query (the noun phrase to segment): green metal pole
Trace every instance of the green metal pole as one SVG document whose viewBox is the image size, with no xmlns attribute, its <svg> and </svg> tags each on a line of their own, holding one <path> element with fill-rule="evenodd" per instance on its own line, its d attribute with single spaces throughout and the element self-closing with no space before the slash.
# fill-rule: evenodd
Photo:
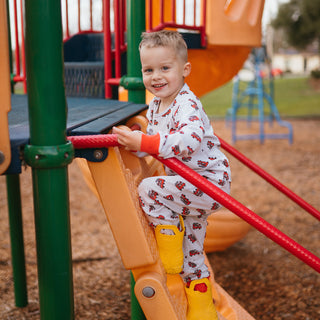
<svg viewBox="0 0 320 320">
<path fill-rule="evenodd" d="M 142 32 L 145 31 L 145 0 L 127 0 L 127 72 L 128 86 L 126 86 L 128 89 L 128 100 L 137 103 L 145 103 L 145 90 L 142 82 L 141 65 L 140 61 L 139 50 L 138 50 Z M 136 83 L 140 83 L 140 86 L 137 86 Z"/>
<path fill-rule="evenodd" d="M 14 283 L 15 301 L 15 305 L 18 307 L 25 307 L 28 303 L 25 258 L 23 235 L 22 210 L 21 205 L 20 179 L 19 175 L 14 174 L 6 176 L 7 192 L 9 223 L 10 232 L 11 252 L 12 267 Z M 7 13 L 8 33 L 9 53 L 10 73 L 13 78 L 11 37 L 10 26 L 9 1 L 7 0 Z M 14 89 L 14 83 L 12 78 L 11 81 L 11 93 Z"/>
<path fill-rule="evenodd" d="M 74 318 L 71 246 L 68 187 L 67 166 L 72 160 L 72 146 L 66 143 L 66 121 L 67 111 L 63 77 L 63 58 L 61 8 L 61 3 L 57 0 L 25 0 L 26 28 L 26 49 L 27 65 L 29 117 L 30 131 L 30 145 L 25 147 L 25 160 L 32 168 L 37 249 L 40 310 L 41 319 L 50 319 L 61 320 Z"/>
<path fill-rule="evenodd" d="M 11 254 L 13 274 L 14 283 L 15 301 L 17 307 L 24 307 L 28 304 L 26 276 L 25 259 L 23 235 L 23 231 L 22 214 L 21 205 L 20 182 L 18 174 L 6 175 L 8 200 L 9 222 L 10 229 L 11 249 Z"/>
<path fill-rule="evenodd" d="M 145 0 L 127 0 L 127 76 L 123 80 L 122 84 L 128 89 L 128 100 L 137 103 L 145 103 L 145 90 L 142 82 L 141 67 L 139 52 L 138 50 L 142 32 L 145 31 Z M 134 287 L 135 283 L 132 273 L 131 276 L 131 320 L 142 320 L 146 319 L 142 310 L 134 293 Z"/>
</svg>

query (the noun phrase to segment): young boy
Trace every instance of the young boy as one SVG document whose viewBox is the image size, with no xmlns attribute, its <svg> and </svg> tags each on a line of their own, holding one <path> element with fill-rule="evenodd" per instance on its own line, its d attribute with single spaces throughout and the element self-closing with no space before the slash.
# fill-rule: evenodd
<svg viewBox="0 0 320 320">
<path fill-rule="evenodd" d="M 230 193 L 230 173 L 229 162 L 225 156 L 219 149 L 220 144 L 218 139 L 214 134 L 209 120 L 203 109 L 200 101 L 190 90 L 184 79 L 190 74 L 191 66 L 188 60 L 186 44 L 179 32 L 164 30 L 159 32 L 145 33 L 139 46 L 144 86 L 156 97 L 150 103 L 147 115 L 149 122 L 146 135 L 138 131 L 129 132 L 114 128 L 114 133 L 118 134 L 118 142 L 130 150 L 138 150 L 138 154 L 144 152 L 166 158 L 175 157 L 226 192 Z M 139 186 L 140 203 L 150 222 L 154 228 L 160 256 L 167 273 L 179 273 L 185 282 L 188 301 L 188 310 L 187 319 L 192 320 L 198 319 L 207 320 L 218 319 L 212 300 L 208 269 L 204 262 L 203 247 L 208 216 L 222 206 L 218 203 L 171 170 L 166 168 L 167 176 L 150 177 L 143 180 Z"/>
</svg>

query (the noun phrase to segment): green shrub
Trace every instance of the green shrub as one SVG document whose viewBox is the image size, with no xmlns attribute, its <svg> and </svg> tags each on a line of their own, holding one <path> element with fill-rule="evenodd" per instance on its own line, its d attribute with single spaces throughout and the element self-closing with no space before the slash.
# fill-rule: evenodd
<svg viewBox="0 0 320 320">
<path fill-rule="evenodd" d="M 320 79 L 320 69 L 314 69 L 316 70 L 312 70 L 310 74 L 312 78 L 319 79 Z"/>
</svg>

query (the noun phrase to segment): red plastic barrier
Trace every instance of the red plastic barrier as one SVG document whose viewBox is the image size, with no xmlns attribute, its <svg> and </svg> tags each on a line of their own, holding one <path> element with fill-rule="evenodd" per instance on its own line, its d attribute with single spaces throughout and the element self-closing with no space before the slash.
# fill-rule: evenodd
<svg viewBox="0 0 320 320">
<path fill-rule="evenodd" d="M 165 165 L 190 182 L 225 207 L 237 215 L 265 235 L 314 269 L 320 274 L 320 259 L 296 242 L 259 216 L 210 182 L 175 158 L 163 159 L 153 155 L 157 159 Z M 71 136 L 67 139 L 72 142 L 75 148 L 95 148 L 119 146 L 116 135 L 112 134 L 106 135 Z"/>
</svg>

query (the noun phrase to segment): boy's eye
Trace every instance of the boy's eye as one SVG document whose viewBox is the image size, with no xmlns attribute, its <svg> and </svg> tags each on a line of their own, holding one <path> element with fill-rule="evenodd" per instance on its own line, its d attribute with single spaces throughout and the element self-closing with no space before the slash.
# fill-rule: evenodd
<svg viewBox="0 0 320 320">
<path fill-rule="evenodd" d="M 143 73 L 151 73 L 152 71 L 152 69 L 150 68 L 142 70 L 145 72 Z"/>
<path fill-rule="evenodd" d="M 169 70 L 169 67 L 168 66 L 164 66 L 161 68 L 165 71 Z"/>
</svg>

